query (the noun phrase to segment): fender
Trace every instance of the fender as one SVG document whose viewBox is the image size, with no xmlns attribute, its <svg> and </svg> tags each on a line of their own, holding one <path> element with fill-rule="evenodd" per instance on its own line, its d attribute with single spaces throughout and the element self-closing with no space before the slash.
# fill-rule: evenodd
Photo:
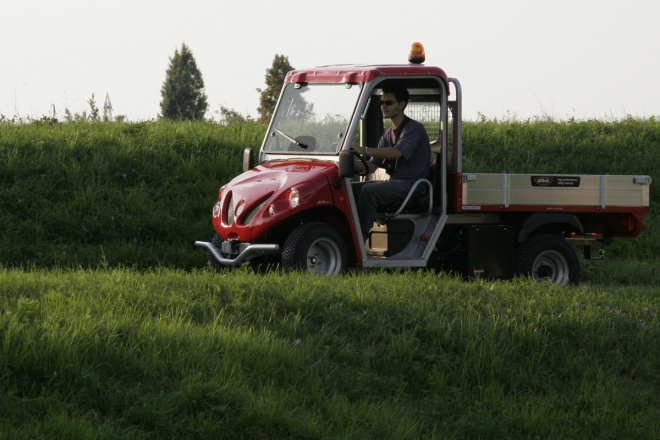
<svg viewBox="0 0 660 440">
<path fill-rule="evenodd" d="M 529 216 L 522 225 L 518 235 L 518 242 L 524 242 L 532 232 L 542 226 L 550 224 L 567 224 L 577 229 L 582 234 L 584 234 L 584 229 L 580 220 L 574 214 L 562 213 L 537 213 Z"/>
</svg>

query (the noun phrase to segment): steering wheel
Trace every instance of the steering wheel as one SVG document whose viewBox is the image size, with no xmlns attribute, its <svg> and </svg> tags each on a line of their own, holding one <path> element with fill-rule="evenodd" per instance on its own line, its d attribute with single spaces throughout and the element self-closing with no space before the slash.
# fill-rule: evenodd
<svg viewBox="0 0 660 440">
<path fill-rule="evenodd" d="M 362 164 L 364 168 L 364 171 L 356 170 L 356 174 L 359 176 L 367 176 L 369 173 L 369 169 L 367 161 L 364 155 L 358 153 L 354 151 L 353 150 L 353 154 L 359 159 Z"/>
</svg>

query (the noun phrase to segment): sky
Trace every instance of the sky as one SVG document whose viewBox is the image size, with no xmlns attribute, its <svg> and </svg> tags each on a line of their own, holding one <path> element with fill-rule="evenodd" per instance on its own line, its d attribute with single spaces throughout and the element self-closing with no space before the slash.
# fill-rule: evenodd
<svg viewBox="0 0 660 440">
<path fill-rule="evenodd" d="M 296 69 L 331 64 L 405 64 L 411 43 L 418 41 L 425 46 L 427 65 L 439 66 L 463 85 L 463 119 L 496 118 L 613 119 L 660 116 L 660 0 L 422 0 L 392 1 L 336 0 L 331 2 L 287 0 L 4 0 L 0 14 L 0 116 L 22 118 L 63 117 L 66 108 L 73 114 L 90 110 L 88 102 L 93 94 L 100 109 L 108 95 L 115 115 L 124 115 L 130 122 L 157 119 L 160 111 L 161 89 L 170 59 L 183 42 L 191 49 L 203 77 L 209 105 L 208 116 L 218 119 L 221 106 L 258 118 L 259 94 L 256 89 L 265 87 L 265 74 L 276 54 L 285 55 Z"/>
</svg>

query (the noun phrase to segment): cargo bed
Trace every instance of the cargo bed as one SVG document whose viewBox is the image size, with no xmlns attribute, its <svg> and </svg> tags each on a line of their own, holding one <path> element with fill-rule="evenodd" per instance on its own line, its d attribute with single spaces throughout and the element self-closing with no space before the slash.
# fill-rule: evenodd
<svg viewBox="0 0 660 440">
<path fill-rule="evenodd" d="M 503 208 L 520 208 L 545 206 L 549 208 L 577 207 L 590 208 L 600 211 L 618 207 L 635 208 L 649 208 L 649 186 L 652 180 L 649 176 L 615 175 L 520 174 L 494 173 L 463 173 L 461 177 L 462 193 L 462 209 L 466 211 L 480 211 L 495 207 L 499 210 Z"/>
</svg>

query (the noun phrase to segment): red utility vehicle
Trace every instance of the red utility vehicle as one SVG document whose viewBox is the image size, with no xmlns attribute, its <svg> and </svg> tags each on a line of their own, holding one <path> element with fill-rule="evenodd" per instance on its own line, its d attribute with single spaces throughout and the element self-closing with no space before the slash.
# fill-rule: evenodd
<svg viewBox="0 0 660 440">
<path fill-rule="evenodd" d="M 424 65 L 422 45 L 414 46 L 408 65 L 336 65 L 289 71 L 255 166 L 252 149 L 244 151 L 244 172 L 221 188 L 212 212 L 216 235 L 212 242 L 195 242 L 196 246 L 208 249 L 212 267 L 235 266 L 249 260 L 252 264 L 277 263 L 288 269 L 297 268 L 320 274 L 338 274 L 350 268 L 396 268 L 427 267 L 455 271 L 471 276 L 510 277 L 518 273 L 559 284 L 578 283 L 580 269 L 574 246 L 583 246 L 585 258 L 592 259 L 592 248 L 610 244 L 613 237 L 636 237 L 642 229 L 642 215 L 648 212 L 650 176 L 472 173 L 462 170 L 461 117 L 461 85 L 440 68 Z M 424 124 L 431 141 L 433 161 L 429 178 L 419 181 L 403 203 L 379 213 L 367 238 L 361 235 L 351 183 L 356 179 L 351 140 L 374 148 L 389 121 L 384 121 L 379 107 L 383 87 L 394 83 L 405 85 L 411 96 L 405 114 Z M 389 177 L 384 174 L 359 177 L 363 180 L 378 180 Z"/>
</svg>

